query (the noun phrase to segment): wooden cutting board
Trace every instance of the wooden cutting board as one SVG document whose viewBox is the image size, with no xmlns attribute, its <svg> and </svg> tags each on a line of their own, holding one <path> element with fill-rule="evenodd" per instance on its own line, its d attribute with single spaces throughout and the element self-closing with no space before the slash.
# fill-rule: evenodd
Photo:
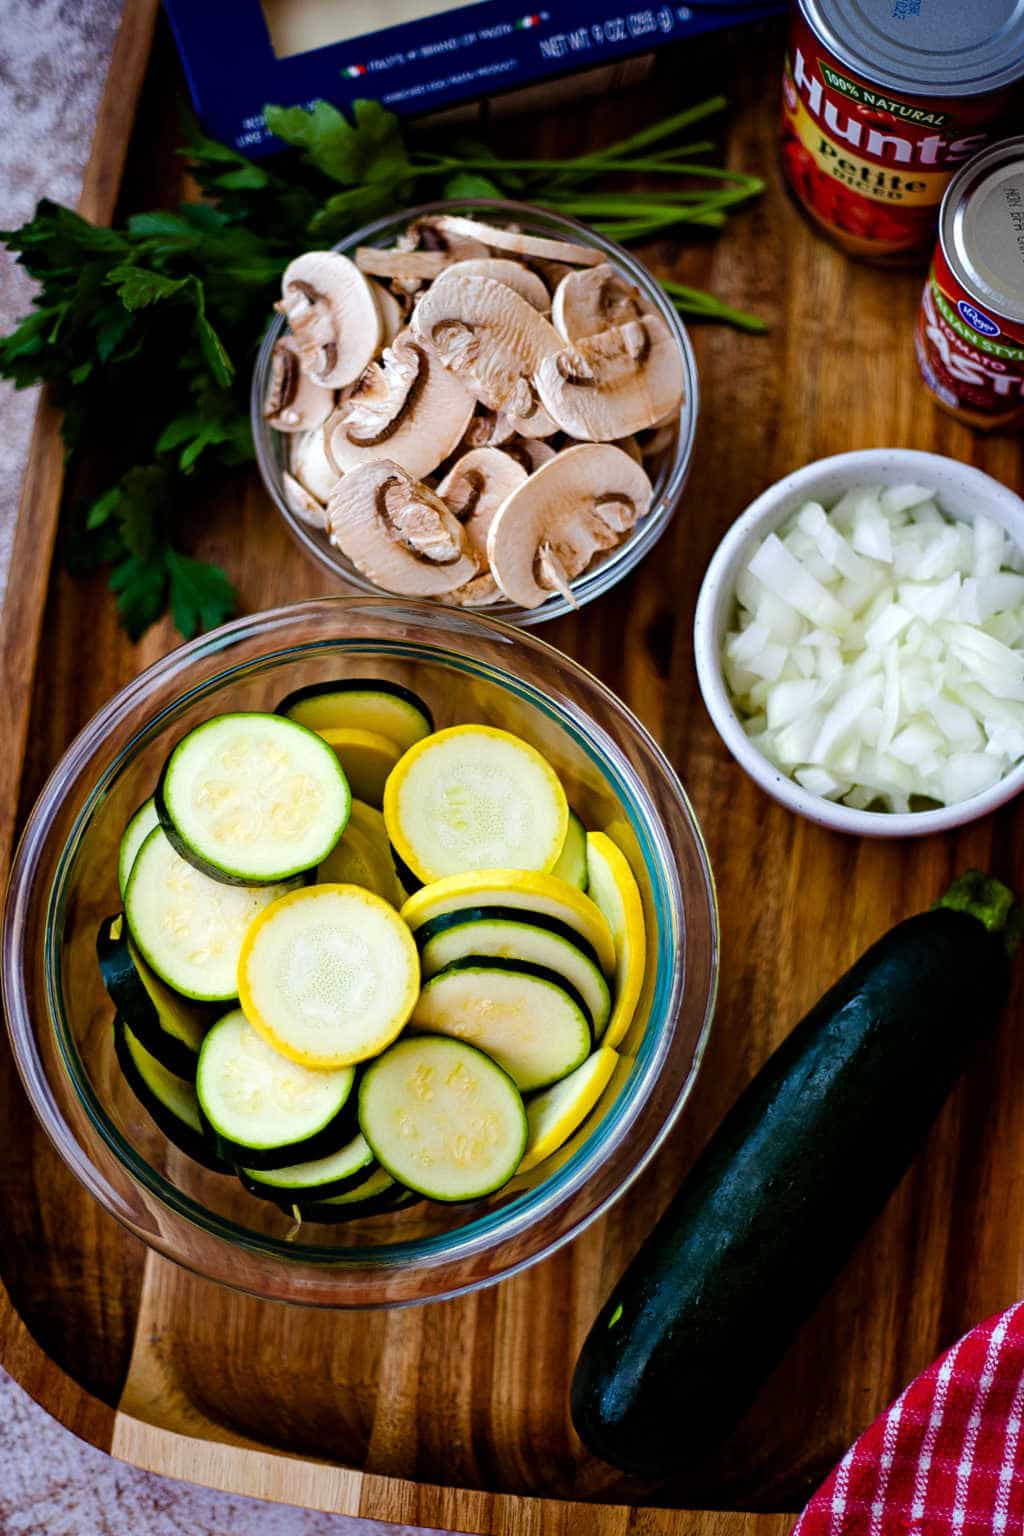
<svg viewBox="0 0 1024 1536">
<path fill-rule="evenodd" d="M 764 797 L 729 758 L 706 718 L 693 671 L 691 628 L 696 592 L 711 551 L 734 517 L 763 487 L 804 462 L 841 449 L 902 444 L 951 454 L 1021 488 L 1020 443 L 976 437 L 933 407 L 915 375 L 911 332 L 922 278 L 858 267 L 817 239 L 782 192 L 774 133 L 783 32 L 771 28 L 665 55 L 642 88 L 501 128 L 524 151 L 573 154 L 721 87 L 733 102 L 725 133 L 729 163 L 764 174 L 766 197 L 719 238 L 684 247 L 659 241 L 644 253 L 657 272 L 713 289 L 771 320 L 769 338 L 696 328 L 702 399 L 696 454 L 684 503 L 656 555 L 613 594 L 543 633 L 617 689 L 656 734 L 680 772 L 704 826 L 719 887 L 723 940 L 722 998 L 701 1077 L 681 1123 L 640 1187 L 565 1252 L 484 1294 L 392 1314 L 326 1314 L 274 1307 L 221 1290 L 149 1255 L 80 1191 L 35 1125 L 6 1052 L 0 1063 L 0 1109 L 8 1132 L 0 1183 L 0 1361 L 45 1407 L 84 1438 L 141 1466 L 232 1490 L 342 1512 L 478 1532 L 782 1536 L 803 1500 L 851 1440 L 913 1375 L 968 1326 L 1024 1293 L 1024 1032 L 1019 988 L 1002 1027 L 949 1104 L 903 1184 L 728 1446 L 687 1485 L 645 1489 L 587 1457 L 570 1429 L 565 1398 L 573 1360 L 595 1310 L 736 1093 L 813 1000 L 883 929 L 931 903 L 957 869 L 977 863 L 1012 881 L 1023 872 L 1024 818 L 1016 806 L 957 834 L 905 844 L 840 839 L 791 816 Z M 130 646 L 101 578 L 77 584 L 51 562 L 61 460 L 55 419 L 44 405 L 36 432 L 1 637 L 0 855 L 70 738 L 117 689 L 176 642 L 167 623 Z M 99 126 L 83 207 L 97 220 L 110 217 L 127 148 L 126 203 L 136 207 L 173 193 L 173 105 L 181 76 L 162 30 L 146 74 L 156 0 L 129 5 Z M 240 475 L 188 510 L 190 542 L 230 571 L 247 612 L 320 593 L 326 580 L 290 543 L 254 475 Z M 145 74 L 142 111 L 129 149 L 134 104 Z"/>
</svg>

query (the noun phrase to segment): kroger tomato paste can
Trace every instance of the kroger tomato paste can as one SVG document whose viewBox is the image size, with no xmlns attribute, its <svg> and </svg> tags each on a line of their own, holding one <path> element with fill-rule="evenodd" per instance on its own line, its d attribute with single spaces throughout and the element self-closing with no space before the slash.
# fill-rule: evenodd
<svg viewBox="0 0 1024 1536">
<path fill-rule="evenodd" d="M 941 207 L 938 244 L 924 290 L 915 339 L 919 364 L 925 382 L 937 401 L 969 424 L 986 428 L 1024 426 L 1024 136 L 989 146 L 959 171 L 949 185 Z"/>
<path fill-rule="evenodd" d="M 931 253 L 941 197 L 957 169 L 1001 132 L 1014 102 L 1014 84 L 1024 78 L 1024 3 L 1020 0 L 797 0 L 784 76 L 782 153 L 785 176 L 806 211 L 832 239 L 854 254 L 885 262 L 904 263 Z"/>
</svg>

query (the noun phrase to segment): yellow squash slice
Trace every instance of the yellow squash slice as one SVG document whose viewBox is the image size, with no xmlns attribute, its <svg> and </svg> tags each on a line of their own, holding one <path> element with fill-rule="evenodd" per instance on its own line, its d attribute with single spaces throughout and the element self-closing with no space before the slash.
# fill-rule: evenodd
<svg viewBox="0 0 1024 1536">
<path fill-rule="evenodd" d="M 284 1057 L 308 1067 L 333 1068 L 355 1064 L 381 1052 L 401 1032 L 419 997 L 420 973 L 418 953 L 412 934 L 392 905 L 367 890 L 354 885 L 328 884 L 303 887 L 269 905 L 247 931 L 238 965 L 238 996 L 249 1023 Z"/>
<path fill-rule="evenodd" d="M 589 895 L 606 918 L 613 938 L 615 951 L 615 982 L 612 1014 L 601 1041 L 602 1045 L 614 1048 L 622 1042 L 631 1023 L 642 990 L 646 963 L 646 931 L 640 891 L 627 859 L 605 833 L 591 832 L 587 834 Z"/>
</svg>

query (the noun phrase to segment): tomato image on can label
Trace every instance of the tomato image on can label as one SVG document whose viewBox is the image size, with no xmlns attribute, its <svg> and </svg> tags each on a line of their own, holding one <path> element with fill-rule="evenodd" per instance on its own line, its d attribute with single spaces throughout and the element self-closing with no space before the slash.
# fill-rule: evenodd
<svg viewBox="0 0 1024 1536">
<path fill-rule="evenodd" d="M 824 45 L 799 11 L 795 17 L 783 80 L 782 163 L 788 183 L 809 214 L 839 243 L 854 253 L 881 259 L 903 259 L 930 251 L 943 192 L 958 167 L 988 141 L 991 128 L 1005 106 L 1006 92 L 950 98 L 912 94 L 912 80 L 904 93 L 881 87 L 842 63 Z"/>
</svg>

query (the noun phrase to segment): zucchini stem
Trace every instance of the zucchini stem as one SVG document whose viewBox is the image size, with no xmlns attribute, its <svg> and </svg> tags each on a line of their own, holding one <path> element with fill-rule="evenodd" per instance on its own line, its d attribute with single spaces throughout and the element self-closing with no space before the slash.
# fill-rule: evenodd
<svg viewBox="0 0 1024 1536">
<path fill-rule="evenodd" d="M 969 913 L 975 917 L 993 934 L 1002 935 L 1008 952 L 1012 955 L 1020 940 L 1024 926 L 1024 911 L 1018 904 L 1012 890 L 999 880 L 976 869 L 968 869 L 956 879 L 936 906 Z"/>
</svg>

